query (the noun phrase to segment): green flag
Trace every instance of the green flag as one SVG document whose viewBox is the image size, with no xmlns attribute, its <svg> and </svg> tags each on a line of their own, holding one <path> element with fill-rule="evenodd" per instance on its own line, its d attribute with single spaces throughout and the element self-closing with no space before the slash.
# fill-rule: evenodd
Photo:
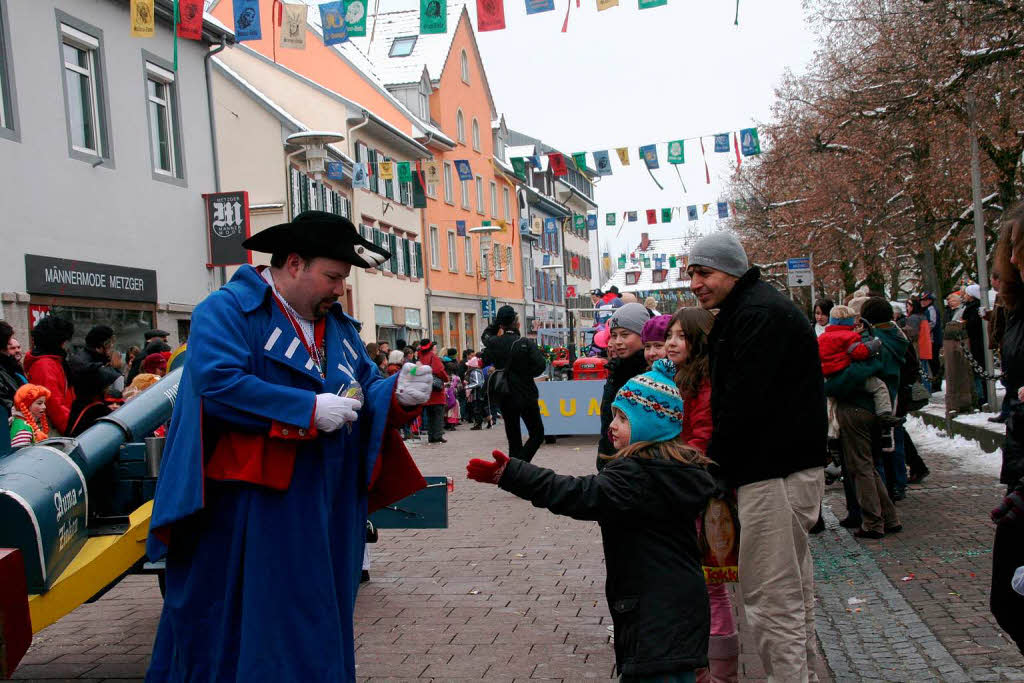
<svg viewBox="0 0 1024 683">
<path fill-rule="evenodd" d="M 398 178 L 399 182 L 412 182 L 412 174 L 410 162 L 398 162 L 397 165 Z"/>
<path fill-rule="evenodd" d="M 583 171 L 587 168 L 586 161 L 586 152 L 578 152 L 572 154 L 573 159 L 578 170 Z"/>
<path fill-rule="evenodd" d="M 423 186 L 420 179 L 420 174 L 415 174 L 413 177 L 413 208 L 426 208 L 426 197 Z"/>
<path fill-rule="evenodd" d="M 526 169 L 524 157 L 513 157 L 511 160 L 515 175 L 521 179 L 526 179 Z"/>
<path fill-rule="evenodd" d="M 642 10 L 665 5 L 667 4 L 667 0 L 638 0 L 638 8 Z"/>
<path fill-rule="evenodd" d="M 348 37 L 362 37 L 366 36 L 366 25 L 367 15 L 366 0 L 345 0 L 344 4 L 345 8 L 345 21 Z"/>
<path fill-rule="evenodd" d="M 447 17 L 446 0 L 421 0 L 420 21 L 420 34 L 442 34 L 446 33 L 446 21 Z"/>
<path fill-rule="evenodd" d="M 661 213 L 661 223 L 667 223 L 671 222 L 672 218 L 672 208 L 662 208 Z"/>
<path fill-rule="evenodd" d="M 586 218 L 582 215 L 577 214 L 573 216 L 574 225 L 574 229 L 580 231 L 586 231 Z"/>
<path fill-rule="evenodd" d="M 606 226 L 614 226 L 616 223 L 616 214 L 612 212 L 608 212 L 606 215 Z"/>
<path fill-rule="evenodd" d="M 668 143 L 668 162 L 671 164 L 681 164 L 685 162 L 684 140 L 676 140 Z"/>
</svg>

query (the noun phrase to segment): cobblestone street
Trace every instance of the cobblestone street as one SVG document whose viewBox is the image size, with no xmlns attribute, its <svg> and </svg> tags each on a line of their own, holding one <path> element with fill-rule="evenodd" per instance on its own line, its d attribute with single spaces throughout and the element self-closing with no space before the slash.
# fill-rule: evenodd
<svg viewBox="0 0 1024 683">
<path fill-rule="evenodd" d="M 360 591 L 356 617 L 358 675 L 367 681 L 434 678 L 491 680 L 612 678 L 613 662 L 603 590 L 604 571 L 598 526 L 558 517 L 494 488 L 464 479 L 465 461 L 502 445 L 503 429 L 469 433 L 463 426 L 442 446 L 414 445 L 413 453 L 425 474 L 454 476 L 457 484 L 450 500 L 450 527 L 446 530 L 383 531 L 373 551 L 372 581 Z M 898 504 L 906 531 L 879 541 L 858 542 L 837 523 L 845 514 L 839 485 L 827 489 L 825 511 L 828 529 L 814 540 L 819 609 L 818 632 L 822 650 L 817 673 L 822 680 L 1024 680 L 1024 659 L 995 626 L 987 607 L 992 526 L 986 515 L 1001 493 L 993 475 L 965 471 L 962 460 L 934 449 L 921 449 L 933 475 Z M 39 634 L 15 677 L 37 681 L 131 679 L 144 675 L 160 608 L 159 592 L 152 577 L 130 577 L 96 603 L 85 606 Z M 542 447 L 535 462 L 567 473 L 582 474 L 593 471 L 594 438 L 572 438 Z M 744 680 L 764 679 L 760 663 L 746 634 L 741 651 L 741 674 Z"/>
</svg>

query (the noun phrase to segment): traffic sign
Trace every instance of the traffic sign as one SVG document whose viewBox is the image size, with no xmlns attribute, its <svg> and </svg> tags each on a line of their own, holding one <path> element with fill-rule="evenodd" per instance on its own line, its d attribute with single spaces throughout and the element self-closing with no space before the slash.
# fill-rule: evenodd
<svg viewBox="0 0 1024 683">
<path fill-rule="evenodd" d="M 496 298 L 491 298 L 489 299 L 482 299 L 481 302 L 482 314 L 484 318 L 493 319 L 496 315 Z"/>
<path fill-rule="evenodd" d="M 787 259 L 787 276 L 789 287 L 804 286 L 812 286 L 813 282 L 813 273 L 811 265 L 811 261 L 809 257 L 801 257 Z"/>
</svg>

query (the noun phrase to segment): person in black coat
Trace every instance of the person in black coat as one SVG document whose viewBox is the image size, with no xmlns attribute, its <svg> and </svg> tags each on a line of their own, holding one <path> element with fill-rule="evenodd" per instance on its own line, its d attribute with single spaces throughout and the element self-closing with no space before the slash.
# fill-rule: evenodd
<svg viewBox="0 0 1024 683">
<path fill-rule="evenodd" d="M 759 268 L 750 266 L 742 245 L 733 234 L 721 231 L 700 238 L 689 251 L 690 287 L 704 309 L 719 310 L 708 340 L 711 382 L 712 434 L 707 454 L 715 464 L 711 471 L 736 489 L 740 526 L 739 577 L 746 612 L 764 669 L 771 680 L 807 680 L 814 667 L 816 640 L 814 627 L 813 568 L 807 534 L 818 518 L 824 486 L 823 468 L 827 445 L 827 420 L 823 378 L 816 337 L 807 316 L 772 286 L 761 280 Z"/>
<path fill-rule="evenodd" d="M 970 353 L 976 362 L 983 367 L 985 363 L 984 323 L 981 312 L 980 288 L 976 283 L 965 287 L 963 320 L 967 333 Z M 979 407 L 988 402 L 986 384 L 983 379 L 972 371 L 972 376 Z"/>
<path fill-rule="evenodd" d="M 544 440 L 544 428 L 538 403 L 539 393 L 534 378 L 542 374 L 546 366 L 545 357 L 534 342 L 519 335 L 519 318 L 511 306 L 505 305 L 498 309 L 495 318 L 495 323 L 486 328 L 482 335 L 484 347 L 482 357 L 484 365 L 493 364 L 497 372 L 491 374 L 487 388 L 491 403 L 498 403 L 504 423 L 510 456 L 530 462 Z M 525 445 L 522 441 L 520 418 L 528 429 L 528 438 Z"/>
<path fill-rule="evenodd" d="M 992 556 L 992 581 L 990 597 L 990 609 L 1000 627 L 1009 635 L 1024 655 L 1024 597 L 1012 590 L 1011 581 L 1017 568 L 1024 565 L 1024 289 L 1019 264 L 1024 263 L 1024 202 L 1003 215 L 994 265 L 999 272 L 1002 299 L 1007 311 L 1007 323 L 1001 351 L 1002 355 L 1003 382 L 1006 388 L 1006 401 L 1009 415 L 1007 419 L 1000 482 L 1007 486 L 1006 496 L 992 514 L 996 527 Z"/>
<path fill-rule="evenodd" d="M 493 462 L 473 458 L 466 468 L 469 479 L 493 484 L 552 512 L 600 524 L 607 571 L 605 591 L 613 622 L 616 665 L 623 681 L 654 677 L 666 681 L 692 680 L 694 670 L 707 666 L 710 612 L 695 524 L 715 490 L 714 481 L 703 466 L 708 460 L 696 449 L 679 440 L 683 404 L 671 372 L 656 366 L 655 370 L 631 379 L 612 402 L 616 413 L 611 429 L 618 452 L 599 473 L 580 477 L 568 476 L 493 452 Z"/>
</svg>

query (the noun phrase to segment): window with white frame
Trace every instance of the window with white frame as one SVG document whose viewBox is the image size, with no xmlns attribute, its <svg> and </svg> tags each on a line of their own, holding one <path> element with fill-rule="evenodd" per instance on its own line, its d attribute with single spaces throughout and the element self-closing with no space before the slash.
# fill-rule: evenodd
<svg viewBox="0 0 1024 683">
<path fill-rule="evenodd" d="M 453 172 L 451 162 L 444 162 L 443 167 L 444 201 L 449 204 L 454 204 L 453 193 Z"/>
<path fill-rule="evenodd" d="M 483 180 L 481 176 L 476 176 L 475 180 L 476 194 L 476 209 L 478 213 L 482 215 L 485 214 L 484 201 L 484 191 Z"/>
<path fill-rule="evenodd" d="M 471 208 L 470 193 L 470 180 L 460 180 L 461 190 L 461 204 L 462 208 L 467 210 Z"/>
<path fill-rule="evenodd" d="M 480 135 L 479 124 L 475 116 L 472 121 L 472 146 L 475 151 L 480 151 Z"/>
<path fill-rule="evenodd" d="M 461 55 L 461 75 L 462 81 L 468 84 L 470 83 L 469 67 L 469 63 L 467 54 L 465 50 L 462 50 Z"/>
<path fill-rule="evenodd" d="M 466 141 L 465 136 L 465 123 L 464 114 L 460 108 L 457 112 L 456 124 L 457 140 L 460 144 L 465 144 Z"/>
<path fill-rule="evenodd" d="M 507 271 L 507 282 L 514 282 L 515 280 L 514 263 L 513 250 L 511 246 L 505 246 L 506 255 L 505 260 Z"/>
<path fill-rule="evenodd" d="M 13 69 L 11 64 L 10 47 L 8 40 L 8 24 L 6 0 L 0 0 L 0 137 L 6 137 L 12 139 L 17 139 L 18 124 L 16 118 L 13 81 Z"/>
<path fill-rule="evenodd" d="M 66 111 L 72 149 L 88 156 L 107 157 L 108 145 L 103 107 L 104 85 L 100 81 L 102 72 L 100 58 L 101 43 L 97 36 L 80 30 L 62 22 L 60 26 L 66 105 Z"/>
<path fill-rule="evenodd" d="M 494 219 L 498 217 L 498 209 L 497 186 L 495 181 L 490 181 L 490 197 L 491 215 Z"/>
<path fill-rule="evenodd" d="M 449 230 L 447 234 L 448 268 L 450 272 L 458 272 L 457 266 L 458 260 L 457 256 L 456 233 L 454 230 Z"/>
<path fill-rule="evenodd" d="M 430 121 L 429 98 L 429 92 L 427 89 L 428 86 L 422 85 L 418 93 L 418 97 L 420 118 L 426 121 Z"/>
<path fill-rule="evenodd" d="M 502 258 L 502 245 L 494 244 L 492 248 L 493 274 L 495 280 L 501 280 L 503 271 Z"/>
<path fill-rule="evenodd" d="M 156 174 L 174 177 L 182 177 L 180 158 L 180 141 L 175 88 L 175 73 L 147 60 L 145 64 L 147 102 L 153 170 Z"/>
<path fill-rule="evenodd" d="M 473 274 L 473 264 L 474 262 L 471 236 L 467 235 L 464 239 L 464 248 L 465 272 L 468 276 Z"/>
<path fill-rule="evenodd" d="M 508 187 L 503 187 L 503 199 L 504 219 L 507 221 L 511 221 L 510 191 Z M 518 226 L 512 226 L 516 229 L 518 229 Z"/>
<path fill-rule="evenodd" d="M 440 270 L 439 236 L 438 227 L 434 225 L 429 226 L 430 250 L 430 265 L 432 269 Z"/>
</svg>

